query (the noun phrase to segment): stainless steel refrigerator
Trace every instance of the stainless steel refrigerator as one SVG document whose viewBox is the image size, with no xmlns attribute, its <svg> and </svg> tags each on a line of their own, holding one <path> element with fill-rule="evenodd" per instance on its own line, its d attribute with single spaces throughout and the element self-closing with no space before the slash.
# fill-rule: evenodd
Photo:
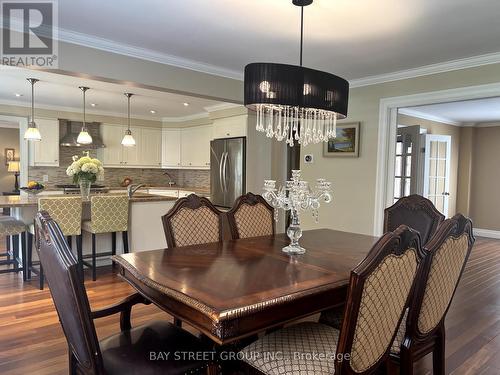
<svg viewBox="0 0 500 375">
<path fill-rule="evenodd" d="M 217 139 L 211 141 L 210 146 L 211 155 L 210 159 L 211 173 L 211 197 L 213 205 L 230 208 L 238 197 L 246 192 L 246 177 L 245 173 L 246 163 L 246 137 L 237 137 L 239 138 Z"/>
</svg>

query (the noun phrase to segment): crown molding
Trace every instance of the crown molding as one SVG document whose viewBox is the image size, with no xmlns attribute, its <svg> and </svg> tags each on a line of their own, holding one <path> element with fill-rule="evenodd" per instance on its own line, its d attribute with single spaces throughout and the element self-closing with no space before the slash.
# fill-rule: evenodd
<svg viewBox="0 0 500 375">
<path fill-rule="evenodd" d="M 19 125 L 18 123 L 10 122 L 5 122 L 0 120 L 0 129 L 4 128 L 9 129 L 19 129 Z"/>
<path fill-rule="evenodd" d="M 209 118 L 209 114 L 205 112 L 201 113 L 186 116 L 176 117 L 164 117 L 160 120 L 163 122 L 182 122 L 200 119 Z"/>
<path fill-rule="evenodd" d="M 367 86 L 418 77 L 457 70 L 482 66 L 500 63 L 500 52 L 493 53 L 487 54 L 433 64 L 411 69 L 403 70 L 385 74 L 369 76 L 363 78 L 350 80 L 350 87 L 353 88 Z"/>
<path fill-rule="evenodd" d="M 442 123 L 449 125 L 457 126 L 461 126 L 464 125 L 460 122 L 455 121 L 444 117 L 433 115 L 410 108 L 400 108 L 399 110 L 398 108 L 398 113 L 405 115 L 414 117 L 431 121 Z"/>
<path fill-rule="evenodd" d="M 498 122 L 488 121 L 490 122 L 483 122 L 475 123 L 473 126 L 473 127 L 480 128 L 499 127 L 500 127 L 500 122 L 496 121 Z"/>
<path fill-rule="evenodd" d="M 83 109 L 80 107 L 69 107 L 57 105 L 36 104 L 35 109 L 51 110 L 54 111 L 63 112 L 80 113 Z M 126 119 L 126 114 L 117 112 L 96 110 L 92 109 L 93 110 L 89 111 L 88 107 L 86 113 L 89 115 L 94 115 L 116 117 L 122 118 Z M 4 105 L 23 108 L 30 108 L 30 104 L 26 103 L 22 103 L 12 100 L 0 100 L 0 105 Z M 157 117 L 137 116 L 131 116 L 132 119 L 154 121 L 161 122 L 161 118 Z"/>
<path fill-rule="evenodd" d="M 210 113 L 211 112 L 235 108 L 244 106 L 242 104 L 230 103 L 220 103 L 222 104 L 218 104 L 210 106 L 204 107 L 204 110 Z"/>
</svg>

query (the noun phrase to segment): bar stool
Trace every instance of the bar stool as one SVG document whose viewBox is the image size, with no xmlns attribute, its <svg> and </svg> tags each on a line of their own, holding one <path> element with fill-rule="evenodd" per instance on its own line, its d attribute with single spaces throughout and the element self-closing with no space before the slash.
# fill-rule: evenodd
<svg viewBox="0 0 500 375">
<path fill-rule="evenodd" d="M 116 196 L 95 196 L 91 197 L 91 220 L 82 222 L 82 229 L 87 232 L 91 233 L 92 237 L 92 280 L 96 281 L 96 258 L 99 257 L 114 255 L 116 254 L 116 232 L 122 232 L 124 254 L 129 252 L 128 235 L 129 205 L 129 197 L 118 195 Z M 112 248 L 111 252 L 96 253 L 96 234 L 112 233 Z"/>
<path fill-rule="evenodd" d="M 80 267 L 81 276 L 83 281 L 83 267 L 84 263 L 83 259 L 82 250 L 81 222 L 82 218 L 82 202 L 81 197 L 49 197 L 39 198 L 38 203 L 38 207 L 39 211 L 46 211 L 58 224 L 67 240 L 70 250 L 72 247 L 72 237 L 76 235 L 77 257 Z M 32 255 L 33 237 L 35 233 L 34 223 L 29 227 L 28 236 L 28 246 L 27 251 L 28 255 L 27 274 L 29 280 L 32 272 L 39 275 L 39 287 L 42 291 L 44 287 L 44 276 L 42 266 L 37 269 L 33 266 Z"/>
<path fill-rule="evenodd" d="M 0 270 L 0 274 L 11 272 L 19 273 L 22 269 L 23 275 L 23 281 L 26 281 L 27 277 L 26 268 L 26 227 L 25 223 L 10 216 L 0 218 L 0 237 L 5 236 L 9 242 L 11 238 L 13 243 L 12 250 L 9 246 L 6 252 L 0 254 L 0 258 L 5 256 L 6 260 L 0 260 L 0 265 L 13 265 L 14 269 L 6 269 Z M 22 259 L 19 258 L 19 236 L 21 236 L 21 243 Z"/>
</svg>

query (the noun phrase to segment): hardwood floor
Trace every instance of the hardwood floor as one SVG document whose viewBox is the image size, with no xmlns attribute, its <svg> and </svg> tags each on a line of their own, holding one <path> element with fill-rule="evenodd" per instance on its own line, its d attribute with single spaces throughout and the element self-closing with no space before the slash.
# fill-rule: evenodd
<svg viewBox="0 0 500 375">
<path fill-rule="evenodd" d="M 494 240 L 478 238 L 448 315 L 446 323 L 447 345 L 446 349 L 447 361 L 447 374 L 500 374 L 500 292 L 500 240 Z M 37 279 L 23 284 L 21 275 L 11 274 L 0 275 L 0 375 L 19 375 L 23 374 L 52 375 L 67 374 L 67 346 L 48 289 L 40 292 L 37 288 Z M 103 307 L 121 299 L 131 293 L 132 289 L 111 272 L 111 267 L 100 269 L 97 282 L 87 281 L 86 286 L 92 308 Z M 133 309 L 133 326 L 152 319 L 171 319 L 168 315 L 153 306 L 138 306 Z M 96 328 L 100 339 L 119 331 L 118 316 L 96 320 Z M 417 375 L 431 374 L 432 359 L 428 357 L 418 363 L 415 368 Z M 0 248 L 6 242 L 0 237 Z"/>
</svg>

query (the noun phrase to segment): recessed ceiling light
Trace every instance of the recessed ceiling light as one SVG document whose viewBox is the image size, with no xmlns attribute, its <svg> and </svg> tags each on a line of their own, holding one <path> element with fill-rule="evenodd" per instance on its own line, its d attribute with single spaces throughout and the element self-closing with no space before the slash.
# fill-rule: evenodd
<svg viewBox="0 0 500 375">
<path fill-rule="evenodd" d="M 154 110 L 150 110 L 151 115 L 152 114 L 156 114 L 156 111 Z"/>
<path fill-rule="evenodd" d="M 23 95 L 24 94 L 17 93 L 13 94 L 17 97 L 22 97 Z"/>
<path fill-rule="evenodd" d="M 92 103 L 90 104 L 92 107 L 96 107 L 98 105 L 96 103 Z"/>
<path fill-rule="evenodd" d="M 188 105 L 189 107 L 189 103 L 188 102 L 184 102 L 183 105 L 187 107 Z"/>
</svg>

